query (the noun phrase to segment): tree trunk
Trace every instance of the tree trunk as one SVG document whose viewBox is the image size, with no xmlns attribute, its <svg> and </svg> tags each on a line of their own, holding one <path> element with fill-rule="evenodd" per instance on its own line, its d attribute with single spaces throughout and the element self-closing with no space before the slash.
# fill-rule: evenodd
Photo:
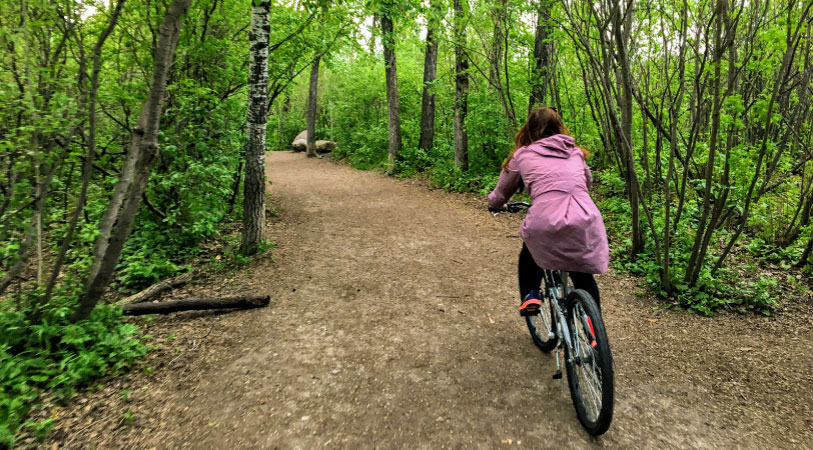
<svg viewBox="0 0 813 450">
<path fill-rule="evenodd" d="M 317 55 L 312 65 L 310 80 L 308 99 L 307 122 L 307 149 L 306 153 L 307 157 L 316 157 L 315 138 L 315 126 L 317 111 L 317 103 L 318 77 L 321 55 Z"/>
<path fill-rule="evenodd" d="M 642 107 L 642 150 L 639 155 L 645 175 L 645 179 L 643 187 L 646 199 L 651 205 L 652 199 L 652 190 L 653 188 L 652 177 L 649 164 L 648 147 L 649 147 L 648 130 L 648 121 Z"/>
<path fill-rule="evenodd" d="M 685 57 L 688 7 L 687 0 L 684 0 L 684 7 L 681 11 L 680 34 L 680 47 L 678 55 L 678 90 L 674 102 L 669 106 L 670 125 L 669 129 L 670 137 L 670 148 L 666 178 L 663 184 L 664 196 L 664 219 L 663 232 L 664 248 L 663 269 L 661 281 L 661 286 L 666 295 L 672 295 L 671 268 L 671 260 L 670 249 L 672 232 L 670 219 L 671 207 L 671 181 L 675 172 L 675 161 L 678 145 L 678 127 L 679 111 L 683 101 L 685 89 Z M 667 65 L 665 71 L 669 70 Z M 668 52 L 664 48 L 664 53 Z"/>
<path fill-rule="evenodd" d="M 270 302 L 270 296 L 243 296 L 241 297 L 185 299 L 167 302 L 149 303 L 142 303 L 128 304 L 123 306 L 123 314 L 131 316 L 150 314 L 166 314 L 175 312 L 195 310 L 230 309 L 249 309 L 267 306 Z"/>
<path fill-rule="evenodd" d="M 510 82 L 509 59 L 510 54 L 509 47 L 509 33 L 507 0 L 504 0 L 502 17 L 503 23 L 503 29 L 502 34 L 504 50 L 502 53 L 503 57 L 503 66 L 505 78 L 505 87 L 504 91 L 501 89 L 504 98 L 507 99 L 507 105 L 506 107 L 509 119 L 512 126 L 509 131 L 509 135 L 513 134 L 519 127 L 515 109 L 510 91 Z"/>
<path fill-rule="evenodd" d="M 281 142 L 286 145 L 289 145 L 289 141 L 290 142 L 285 134 L 285 125 L 287 117 L 290 112 L 291 106 L 291 101 L 290 92 L 286 91 L 286 95 L 285 95 L 281 109 L 279 125 L 279 134 Z"/>
<path fill-rule="evenodd" d="M 493 4 L 491 12 L 491 17 L 493 29 L 493 36 L 491 44 L 491 49 L 489 57 L 489 81 L 492 86 L 497 87 L 501 84 L 501 67 L 503 56 L 503 43 L 505 31 L 503 25 L 505 18 L 507 5 L 505 0 L 492 0 Z"/>
<path fill-rule="evenodd" d="M 626 165 L 626 172 L 632 219 L 632 243 L 631 254 L 635 255 L 643 251 L 643 236 L 640 217 L 639 194 L 640 187 L 638 182 L 632 145 L 632 89 L 630 69 L 626 46 L 627 42 L 625 34 L 629 32 L 629 15 L 626 20 L 628 25 L 623 26 L 622 21 L 625 12 L 631 15 L 631 11 L 621 11 L 619 0 L 614 0 L 613 7 L 613 29 L 618 55 L 618 70 L 620 71 L 622 88 L 618 100 L 621 111 L 621 126 L 619 140 Z M 632 9 L 632 0 L 626 4 L 626 9 Z"/>
<path fill-rule="evenodd" d="M 537 7 L 537 23 L 534 42 L 533 57 L 532 61 L 534 69 L 531 76 L 531 90 L 529 102 L 529 113 L 537 106 L 544 106 L 546 93 L 550 84 L 548 71 L 551 66 L 550 59 L 552 52 L 553 42 L 550 38 L 551 31 L 550 14 L 553 5 L 550 0 L 539 0 Z"/>
<path fill-rule="evenodd" d="M 433 147 L 434 131 L 435 98 L 432 84 L 435 80 L 436 76 L 438 49 L 438 42 L 435 35 L 438 31 L 441 14 L 440 8 L 438 4 L 438 0 L 432 0 L 428 18 L 424 67 L 423 86 L 420 129 L 420 134 L 419 149 L 429 150 Z"/>
<path fill-rule="evenodd" d="M 712 207 L 712 189 L 715 158 L 718 145 L 718 139 L 720 123 L 720 110 L 722 106 L 721 81 L 721 69 L 724 46 L 722 39 L 722 31 L 724 19 L 728 13 L 728 8 L 726 0 L 718 0 L 717 6 L 714 42 L 714 76 L 712 82 L 712 93 L 713 103 L 712 107 L 709 151 L 706 165 L 705 186 L 703 197 L 703 206 L 700 221 L 697 226 L 692 252 L 688 261 L 686 274 L 684 280 L 691 286 L 695 285 L 700 275 L 711 236 L 716 226 L 716 217 L 712 217 L 711 221 L 707 224 L 708 217 Z M 717 214 L 721 210 L 720 199 L 717 199 Z M 728 35 L 731 30 L 727 30 Z"/>
<path fill-rule="evenodd" d="M 488 82 L 495 90 L 498 95 L 506 117 L 506 131 L 510 136 L 518 127 L 516 116 L 510 94 L 510 88 L 508 66 L 508 33 L 506 21 L 507 15 L 507 0 L 496 0 L 492 11 L 493 39 L 488 57 L 489 65 L 489 73 Z M 460 45 L 465 49 L 467 44 L 465 34 L 467 24 L 468 6 L 464 4 L 462 17 L 463 21 L 462 30 L 463 37 Z M 503 87 L 502 76 L 503 71 L 505 75 L 505 84 Z M 466 55 L 467 63 L 469 57 Z"/>
<path fill-rule="evenodd" d="M 391 174 L 395 171 L 395 164 L 398 159 L 402 146 L 397 78 L 395 44 L 395 37 L 393 31 L 392 13 L 393 5 L 388 3 L 386 11 L 381 14 L 380 19 L 383 34 L 382 38 L 384 50 L 388 115 L 389 152 L 388 159 L 387 172 Z"/>
<path fill-rule="evenodd" d="M 456 87 L 454 109 L 454 138 L 455 166 L 463 170 L 468 170 L 468 148 L 466 124 L 468 85 L 468 56 L 466 50 L 467 3 L 463 0 L 454 0 L 454 29 L 455 51 L 455 83 Z"/>
<path fill-rule="evenodd" d="M 157 138 L 163 99 L 165 94 L 168 73 L 175 51 L 182 24 L 182 17 L 191 5 L 191 0 L 174 0 L 167 8 L 159 30 L 159 37 L 155 51 L 153 76 L 149 93 L 136 126 L 131 133 L 131 141 L 124 167 L 121 172 L 116 190 L 100 226 L 102 233 L 96 241 L 93 261 L 78 308 L 72 317 L 73 321 L 87 319 L 104 292 L 112 277 L 113 271 L 118 263 L 121 251 L 132 227 L 142 194 L 145 188 L 151 167 L 158 154 Z"/>
<path fill-rule="evenodd" d="M 262 240 L 265 223 L 265 182 L 264 167 L 267 114 L 267 100 L 268 78 L 267 63 L 270 26 L 269 20 L 270 8 L 270 0 L 252 0 L 252 8 L 251 29 L 249 34 L 250 44 L 249 92 L 248 97 L 247 128 L 248 136 L 245 153 L 246 157 L 244 181 L 243 231 L 242 235 L 241 253 L 247 256 L 255 255 Z"/>
</svg>

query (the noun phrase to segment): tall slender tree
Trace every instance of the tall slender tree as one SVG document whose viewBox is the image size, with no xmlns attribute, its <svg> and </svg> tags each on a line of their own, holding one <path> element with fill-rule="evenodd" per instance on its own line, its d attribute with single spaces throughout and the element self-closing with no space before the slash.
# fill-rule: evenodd
<svg viewBox="0 0 813 450">
<path fill-rule="evenodd" d="M 119 177 L 118 184 L 100 224 L 100 234 L 94 246 L 94 257 L 79 305 L 72 318 L 75 322 L 88 318 L 109 284 L 125 243 L 133 224 L 141 198 L 146 187 L 151 168 L 159 153 L 158 142 L 159 121 L 166 89 L 168 74 L 176 48 L 182 25 L 182 18 L 188 9 L 192 0 L 174 0 L 167 8 L 160 26 L 154 55 L 154 67 L 151 85 L 136 126 L 132 131 L 129 150 Z"/>
<path fill-rule="evenodd" d="M 92 54 L 92 70 L 90 78 L 90 87 L 87 86 L 85 52 L 77 33 L 73 32 L 79 48 L 80 72 L 79 77 L 82 94 L 81 103 L 87 102 L 88 123 L 87 140 L 88 151 L 82 169 L 82 186 L 64 238 L 53 266 L 44 297 L 44 302 L 48 301 L 54 288 L 68 249 L 70 245 L 82 210 L 85 204 L 92 171 L 92 167 L 96 154 L 97 114 L 96 110 L 98 98 L 99 82 L 99 76 L 101 69 L 101 53 L 103 45 L 115 27 L 122 10 L 125 0 L 119 0 L 112 11 L 107 25 L 98 38 L 94 46 Z"/>
<path fill-rule="evenodd" d="M 311 70 L 308 97 L 307 122 L 306 135 L 307 143 L 307 148 L 306 155 L 309 157 L 317 157 L 315 145 L 315 127 L 317 111 L 318 77 L 321 54 L 318 54 L 313 62 Z"/>
<path fill-rule="evenodd" d="M 532 70 L 530 78 L 531 90 L 529 100 L 529 113 L 535 106 L 541 106 L 545 104 L 546 92 L 550 86 L 552 89 L 551 78 L 549 71 L 551 64 L 551 59 L 554 44 L 551 38 L 552 31 L 551 26 L 551 11 L 553 4 L 553 0 L 539 0 L 537 4 L 537 20 L 532 58 Z"/>
<path fill-rule="evenodd" d="M 389 148 L 387 169 L 388 173 L 393 173 L 402 147 L 402 143 L 400 119 L 395 44 L 395 38 L 392 19 L 395 5 L 388 1 L 382 4 L 383 8 L 380 14 L 380 21 L 382 28 L 382 38 L 384 50 L 388 115 L 388 126 Z"/>
<path fill-rule="evenodd" d="M 463 170 L 468 170 L 468 143 L 466 125 L 466 119 L 468 107 L 468 55 L 466 50 L 467 38 L 466 30 L 468 18 L 468 6 L 465 0 L 454 0 L 454 32 L 455 54 L 455 84 L 454 123 L 454 153 L 455 166 Z"/>
<path fill-rule="evenodd" d="M 722 106 L 721 91 L 721 71 L 724 48 L 722 33 L 724 18 L 728 13 L 727 0 L 718 0 L 716 4 L 713 49 L 713 56 L 714 75 L 712 79 L 712 100 L 711 129 L 709 139 L 709 148 L 705 173 L 705 185 L 703 199 L 703 206 L 700 221 L 696 226 L 696 234 L 684 279 L 692 285 L 697 281 L 705 254 L 704 236 L 708 235 L 709 240 L 714 227 L 714 218 L 708 228 L 708 234 L 706 225 L 712 206 L 711 193 L 714 171 L 720 125 L 720 110 Z"/>
<path fill-rule="evenodd" d="M 252 12 L 249 36 L 250 44 L 250 61 L 248 85 L 247 140 L 245 151 L 245 167 L 243 225 L 241 252 L 245 255 L 253 255 L 257 253 L 259 245 L 262 239 L 265 222 L 265 184 L 264 167 L 267 113 L 268 75 L 267 66 L 268 56 L 270 0 L 252 0 Z"/>
<path fill-rule="evenodd" d="M 433 147 L 434 133 L 435 99 L 434 91 L 432 85 L 436 78 L 438 49 L 438 40 L 436 34 L 439 30 L 440 19 L 442 12 L 439 4 L 439 0 L 431 0 L 430 4 L 430 8 L 427 14 L 428 19 L 424 65 L 423 88 L 421 114 L 419 148 L 427 151 Z"/>
<path fill-rule="evenodd" d="M 640 186 L 638 181 L 633 152 L 632 137 L 632 103 L 633 99 L 632 90 L 632 80 L 628 52 L 629 36 L 633 15 L 633 0 L 625 1 L 625 7 L 621 9 L 620 0 L 613 0 L 611 14 L 613 25 L 613 35 L 615 39 L 615 49 L 617 60 L 617 69 L 620 73 L 620 87 L 617 91 L 617 101 L 621 110 L 621 122 L 616 128 L 618 135 L 618 140 L 626 167 L 625 167 L 630 204 L 632 212 L 632 242 L 631 253 L 635 255 L 643 251 L 643 233 L 641 228 L 640 209 Z"/>
</svg>

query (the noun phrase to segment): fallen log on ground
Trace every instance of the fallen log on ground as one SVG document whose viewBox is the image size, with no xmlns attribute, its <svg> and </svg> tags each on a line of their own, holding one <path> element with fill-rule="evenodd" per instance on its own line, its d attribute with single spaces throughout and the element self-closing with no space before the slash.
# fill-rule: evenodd
<svg viewBox="0 0 813 450">
<path fill-rule="evenodd" d="M 127 304 L 123 306 L 123 314 L 131 316 L 150 314 L 167 314 L 175 312 L 194 310 L 229 309 L 247 309 L 267 306 L 270 302 L 270 296 L 241 296 L 239 297 L 207 298 L 185 299 L 166 302 L 152 303 L 145 303 Z"/>
<path fill-rule="evenodd" d="M 187 283 L 192 279 L 194 272 L 187 272 L 187 273 L 168 279 L 159 282 L 137 293 L 123 299 L 117 302 L 118 305 L 132 304 L 146 302 L 154 298 L 164 291 L 170 289 L 180 286 Z"/>
</svg>

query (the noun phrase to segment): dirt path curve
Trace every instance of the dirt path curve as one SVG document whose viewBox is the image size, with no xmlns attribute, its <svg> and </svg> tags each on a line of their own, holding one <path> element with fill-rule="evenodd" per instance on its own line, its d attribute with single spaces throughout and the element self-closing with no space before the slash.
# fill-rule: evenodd
<svg viewBox="0 0 813 450">
<path fill-rule="evenodd" d="M 378 173 L 356 171 L 328 160 L 306 159 L 303 154 L 276 152 L 269 156 L 272 202 L 278 213 L 269 219 L 268 238 L 278 244 L 271 258 L 261 259 L 233 278 L 191 288 L 228 293 L 267 293 L 273 298 L 271 308 L 220 315 L 190 313 L 156 320 L 155 332 L 198 336 L 195 347 L 172 364 L 158 363 L 146 381 L 138 377 L 116 386 L 131 391 L 128 402 L 110 400 L 122 395 L 110 390 L 75 406 L 86 409 L 87 429 L 59 436 L 64 444 L 102 448 L 277 448 L 281 449 L 340 448 L 797 448 L 813 445 L 810 336 L 813 329 L 809 305 L 785 312 L 778 318 L 724 315 L 709 319 L 685 313 L 653 310 L 654 301 L 637 296 L 635 281 L 611 274 L 600 277 L 604 311 L 617 367 L 616 417 L 608 434 L 596 440 L 585 435 L 576 420 L 565 381 L 552 381 L 553 357 L 537 351 L 516 311 L 515 264 L 519 248 L 518 217 L 491 217 L 473 197 L 431 191 L 418 181 L 396 180 Z M 133 413 L 132 424 L 117 419 L 128 409 Z"/>
</svg>

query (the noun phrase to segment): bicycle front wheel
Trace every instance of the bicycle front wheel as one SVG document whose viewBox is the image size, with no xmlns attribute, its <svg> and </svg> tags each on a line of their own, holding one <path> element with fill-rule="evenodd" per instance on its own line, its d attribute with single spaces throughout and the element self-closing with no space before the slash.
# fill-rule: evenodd
<svg viewBox="0 0 813 450">
<path fill-rule="evenodd" d="M 554 321 L 555 314 L 550 299 L 548 295 L 543 295 L 541 299 L 542 304 L 539 310 L 539 314 L 525 317 L 526 323 L 534 343 L 542 352 L 549 352 L 556 347 L 558 340 L 555 334 L 556 331 Z"/>
<path fill-rule="evenodd" d="M 612 357 L 604 323 L 598 307 L 593 299 L 586 291 L 579 289 L 570 292 L 566 300 L 567 314 L 567 323 L 571 336 L 573 347 L 565 346 L 566 353 L 565 358 L 569 388 L 579 421 L 589 434 L 595 436 L 606 432 L 612 420 L 614 397 L 614 378 Z"/>
</svg>

